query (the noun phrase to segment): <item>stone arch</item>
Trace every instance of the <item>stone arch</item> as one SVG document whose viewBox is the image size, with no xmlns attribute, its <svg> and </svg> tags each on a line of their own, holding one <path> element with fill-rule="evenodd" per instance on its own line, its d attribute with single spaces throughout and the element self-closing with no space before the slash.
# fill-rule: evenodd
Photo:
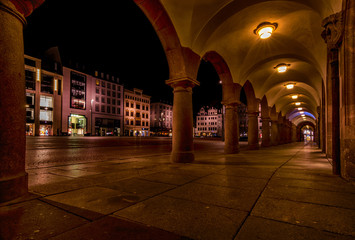
<svg viewBox="0 0 355 240">
<path fill-rule="evenodd" d="M 236 102 L 239 101 L 240 97 L 241 86 L 240 85 L 233 82 L 232 76 L 228 65 L 224 59 L 221 55 L 214 51 L 208 51 L 203 57 L 204 60 L 210 62 L 214 67 L 216 71 L 219 76 L 221 83 L 222 81 L 223 102 L 226 103 Z"/>
<path fill-rule="evenodd" d="M 260 103 L 261 105 L 261 117 L 264 118 L 270 118 L 270 111 L 269 109 L 267 97 L 264 95 Z"/>
<path fill-rule="evenodd" d="M 244 83 L 243 88 L 244 90 L 246 95 L 247 101 L 247 108 L 249 113 L 254 112 L 258 112 L 259 110 L 258 106 L 258 102 L 255 96 L 255 92 L 253 87 L 250 81 L 248 80 Z"/>
<path fill-rule="evenodd" d="M 199 65 L 200 61 L 200 56 L 191 50 L 190 48 L 182 47 L 177 33 L 175 28 L 168 14 L 163 6 L 159 0 L 133 0 L 137 5 L 144 13 L 148 19 L 151 23 L 157 34 L 161 42 L 165 52 L 167 59 L 169 67 L 169 73 L 170 79 L 176 79 L 185 78 L 196 79 Z"/>
</svg>

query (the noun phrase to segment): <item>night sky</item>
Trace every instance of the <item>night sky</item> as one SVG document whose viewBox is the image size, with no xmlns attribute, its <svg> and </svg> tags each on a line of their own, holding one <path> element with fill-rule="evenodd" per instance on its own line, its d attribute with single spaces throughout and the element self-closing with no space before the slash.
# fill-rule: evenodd
<svg viewBox="0 0 355 240">
<path fill-rule="evenodd" d="M 173 96 L 171 88 L 164 83 L 169 77 L 169 70 L 164 51 L 158 38 L 152 26 L 141 10 L 130 0 L 115 1 L 115 5 L 107 5 L 108 1 L 98 1 L 68 0 L 48 0 L 27 18 L 28 24 L 24 29 L 25 53 L 32 56 L 41 58 L 42 54 L 51 47 L 58 46 L 64 66 L 70 61 L 94 67 L 102 71 L 118 76 L 127 88 L 138 88 L 143 89 L 145 94 L 153 96 L 153 100 L 164 100 L 172 103 Z M 210 63 L 202 61 L 199 71 L 197 80 L 201 81 L 201 86 L 193 89 L 193 95 L 194 113 L 203 105 L 218 105 L 221 100 L 221 88 L 217 74 Z"/>
</svg>

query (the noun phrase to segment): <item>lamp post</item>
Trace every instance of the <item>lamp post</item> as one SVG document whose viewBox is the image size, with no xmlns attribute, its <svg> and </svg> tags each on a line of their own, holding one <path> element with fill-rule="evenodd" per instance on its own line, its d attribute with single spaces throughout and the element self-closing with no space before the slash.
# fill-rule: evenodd
<svg viewBox="0 0 355 240">
<path fill-rule="evenodd" d="M 93 128 L 93 125 L 92 118 L 93 120 L 92 115 L 92 110 L 94 99 L 91 99 L 91 107 L 90 112 L 91 116 L 90 119 L 91 129 L 90 127 L 91 131 L 91 137 L 93 134 L 93 130 L 92 132 Z"/>
</svg>

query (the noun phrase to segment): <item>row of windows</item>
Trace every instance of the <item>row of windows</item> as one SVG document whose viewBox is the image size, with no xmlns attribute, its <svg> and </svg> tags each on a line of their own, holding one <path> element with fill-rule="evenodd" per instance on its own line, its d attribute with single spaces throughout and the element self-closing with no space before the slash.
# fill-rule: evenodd
<svg viewBox="0 0 355 240">
<path fill-rule="evenodd" d="M 216 120 L 217 118 L 217 117 L 207 117 L 209 118 L 205 117 L 197 117 L 197 120 Z M 222 117 L 220 116 L 218 116 L 218 118 L 220 118 Z"/>
<path fill-rule="evenodd" d="M 117 100 L 113 98 L 111 99 L 112 98 L 101 97 L 101 103 L 105 103 L 109 104 L 116 105 L 120 106 L 121 105 L 121 101 L 119 100 Z M 100 97 L 98 96 L 95 97 L 95 102 L 98 103 L 100 102 Z"/>
<path fill-rule="evenodd" d="M 137 120 L 136 121 L 128 119 L 125 120 L 126 125 L 137 126 L 144 126 L 148 127 L 149 126 L 149 122 L 145 121 L 141 121 Z"/>
<path fill-rule="evenodd" d="M 200 126 L 209 125 L 218 125 L 217 122 L 208 122 L 210 123 L 202 122 L 198 122 L 197 125 L 202 125 Z"/>
<path fill-rule="evenodd" d="M 108 113 L 116 114 L 120 115 L 121 113 L 121 108 L 118 108 L 109 106 L 101 105 L 101 110 L 99 104 L 96 104 L 95 107 L 95 112 Z M 117 108 L 117 112 L 116 110 Z"/>
<path fill-rule="evenodd" d="M 100 94 L 101 91 L 101 95 L 106 95 L 110 97 L 111 97 L 111 96 L 115 98 L 118 97 L 116 98 L 121 98 L 121 93 L 119 92 L 108 90 L 102 88 L 100 92 L 100 88 L 98 87 L 96 87 L 96 94 Z"/>
<path fill-rule="evenodd" d="M 140 118 L 147 118 L 148 120 L 149 116 L 148 113 L 144 113 L 140 114 L 141 113 L 137 112 L 135 117 Z M 132 110 L 131 112 L 127 111 L 126 112 L 126 116 L 130 116 L 132 117 L 134 116 L 134 112 Z"/>
<path fill-rule="evenodd" d="M 145 103 L 149 103 L 150 101 L 147 99 L 136 97 L 131 96 L 129 95 L 125 95 L 125 99 L 128 99 L 137 101 Z"/>
<path fill-rule="evenodd" d="M 134 107 L 139 110 L 140 110 L 142 106 L 142 110 L 149 111 L 149 105 L 144 105 L 143 103 L 141 107 L 141 104 L 136 103 L 135 106 L 133 102 L 129 103 L 127 100 L 125 106 L 128 107 L 134 108 Z"/>
<path fill-rule="evenodd" d="M 98 79 L 96 79 L 96 86 L 100 86 L 101 84 L 101 87 L 109 89 L 121 91 L 121 86 L 111 83 L 101 80 L 101 81 Z"/>
<path fill-rule="evenodd" d="M 207 127 L 209 128 L 205 127 L 200 127 L 202 128 L 198 128 L 198 131 L 217 131 L 217 127 Z"/>
</svg>

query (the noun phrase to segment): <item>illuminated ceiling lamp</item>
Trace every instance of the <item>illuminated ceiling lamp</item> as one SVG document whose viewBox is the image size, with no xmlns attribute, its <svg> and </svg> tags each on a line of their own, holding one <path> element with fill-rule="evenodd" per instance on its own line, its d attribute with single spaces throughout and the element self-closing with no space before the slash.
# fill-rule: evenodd
<svg viewBox="0 0 355 240">
<path fill-rule="evenodd" d="M 300 102 L 296 102 L 295 105 L 298 106 L 302 104 Z"/>
<path fill-rule="evenodd" d="M 291 65 L 289 64 L 281 63 L 277 65 L 273 68 L 275 69 L 280 73 L 286 72 L 288 67 Z"/>
<path fill-rule="evenodd" d="M 288 83 L 284 85 L 287 89 L 293 89 L 295 85 L 295 83 Z"/>
<path fill-rule="evenodd" d="M 254 33 L 260 37 L 261 39 L 265 39 L 269 38 L 276 29 L 278 26 L 278 24 L 276 23 L 264 22 L 260 24 L 259 24 L 255 30 L 254 29 Z"/>
<path fill-rule="evenodd" d="M 298 97 L 298 95 L 292 95 L 292 99 L 297 99 Z"/>
<path fill-rule="evenodd" d="M 298 110 L 301 111 L 302 109 L 302 107 L 299 107 Z"/>
</svg>

